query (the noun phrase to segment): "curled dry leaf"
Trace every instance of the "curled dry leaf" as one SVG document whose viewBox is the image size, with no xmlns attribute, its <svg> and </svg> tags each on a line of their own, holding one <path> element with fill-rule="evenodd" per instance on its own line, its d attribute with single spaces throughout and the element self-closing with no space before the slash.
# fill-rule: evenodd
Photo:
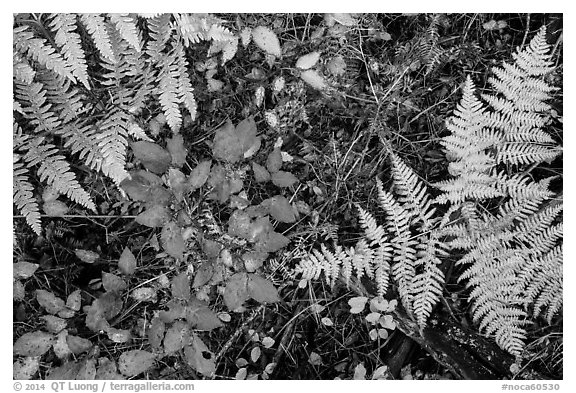
<svg viewBox="0 0 576 393">
<path fill-rule="evenodd" d="M 136 222 L 142 225 L 154 228 L 155 227 L 161 227 L 170 220 L 170 213 L 168 208 L 164 206 L 160 205 L 154 205 L 145 211 L 139 214 L 135 219 Z"/>
</svg>

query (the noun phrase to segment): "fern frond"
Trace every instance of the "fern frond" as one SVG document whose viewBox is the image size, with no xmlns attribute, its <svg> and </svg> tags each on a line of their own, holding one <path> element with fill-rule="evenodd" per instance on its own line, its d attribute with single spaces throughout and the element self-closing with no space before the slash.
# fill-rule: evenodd
<svg viewBox="0 0 576 393">
<path fill-rule="evenodd" d="M 29 183 L 28 172 L 24 164 L 22 163 L 18 154 L 13 154 L 13 202 L 25 218 L 27 223 L 34 231 L 37 235 L 41 235 L 41 223 L 39 210 L 37 202 L 33 195 L 34 187 Z"/>
<path fill-rule="evenodd" d="M 70 67 L 73 75 L 89 90 L 88 74 L 84 51 L 81 45 L 81 37 L 76 31 L 76 22 L 77 18 L 76 14 L 58 13 L 51 15 L 52 20 L 50 24 L 51 29 L 55 32 L 55 42 L 61 50 L 63 55 Z"/>
<path fill-rule="evenodd" d="M 52 105 L 47 103 L 46 94 L 42 84 L 37 82 L 30 84 L 16 82 L 16 97 L 20 103 L 25 118 L 28 119 L 31 124 L 35 126 L 35 132 L 51 131 L 60 126 L 61 122 L 51 109 L 52 109 Z"/>
<path fill-rule="evenodd" d="M 188 63 L 186 59 L 184 49 L 179 42 L 176 47 L 176 52 L 178 72 L 178 91 L 180 100 L 189 112 L 193 121 L 195 120 L 197 113 L 197 104 L 194 95 L 192 86 L 190 82 L 188 71 Z"/>
<path fill-rule="evenodd" d="M 31 166 L 39 165 L 38 170 L 40 181 L 45 182 L 52 187 L 59 193 L 66 196 L 73 201 L 93 211 L 97 211 L 89 194 L 81 187 L 64 156 L 58 154 L 58 149 L 53 145 L 44 142 L 45 137 L 35 137 L 30 143 L 25 146 L 26 153 L 23 159 Z"/>
<path fill-rule="evenodd" d="M 170 14 L 162 14 L 162 15 L 153 17 L 147 21 L 150 37 L 151 38 L 148 42 L 146 48 L 146 52 L 153 62 L 157 62 L 163 55 L 163 51 L 166 47 L 167 42 L 169 41 L 172 33 L 172 27 L 170 21 Z"/>
<path fill-rule="evenodd" d="M 435 209 L 431 207 L 431 202 L 429 199 L 429 194 L 427 188 L 418 178 L 414 171 L 405 164 L 404 161 L 394 154 L 391 154 L 392 168 L 392 172 L 396 194 L 398 195 L 398 200 L 402 203 L 404 208 L 410 212 L 414 221 L 420 221 L 422 231 L 425 231 L 432 226 L 431 217 L 435 214 Z"/>
<path fill-rule="evenodd" d="M 82 96 L 77 88 L 73 87 L 69 80 L 63 78 L 50 72 L 38 73 L 38 80 L 43 84 L 48 99 L 52 104 L 53 112 L 58 115 L 62 123 L 67 123 L 77 118 L 83 113 L 89 110 L 89 106 L 85 102 Z"/>
<path fill-rule="evenodd" d="M 98 49 L 102 57 L 113 63 L 117 62 L 116 55 L 112 48 L 104 17 L 99 14 L 91 13 L 81 14 L 81 20 L 84 25 L 91 36 L 97 49 Z"/>
<path fill-rule="evenodd" d="M 197 43 L 202 40 L 206 40 L 206 33 L 210 26 L 208 24 L 205 18 L 198 14 L 175 14 L 174 17 L 178 29 L 186 47 L 189 47 L 193 43 Z"/>
<path fill-rule="evenodd" d="M 34 37 L 33 33 L 29 31 L 27 25 L 13 28 L 13 42 L 14 46 L 18 52 L 31 58 L 39 64 L 61 76 L 71 80 L 72 82 L 76 82 L 76 79 L 72 73 L 69 65 L 59 53 L 43 39 Z"/>
<path fill-rule="evenodd" d="M 111 13 L 107 15 L 109 15 L 111 22 L 113 22 L 116 28 L 120 33 L 123 39 L 131 45 L 137 52 L 141 51 L 140 35 L 136 23 L 135 19 L 126 13 Z"/>
<path fill-rule="evenodd" d="M 127 143 L 127 134 L 128 120 L 126 114 L 119 110 L 112 109 L 109 117 L 98 124 L 99 133 L 96 136 L 100 153 L 102 157 L 101 169 L 104 174 L 109 177 L 118 185 L 129 176 L 125 168 L 126 164 L 125 159 Z"/>
<path fill-rule="evenodd" d="M 159 99 L 168 124 L 174 133 L 178 132 L 182 123 L 182 117 L 179 108 L 179 94 L 180 92 L 178 66 L 174 54 L 172 54 L 162 59 L 162 66 L 158 80 L 157 94 L 159 95 Z"/>
</svg>

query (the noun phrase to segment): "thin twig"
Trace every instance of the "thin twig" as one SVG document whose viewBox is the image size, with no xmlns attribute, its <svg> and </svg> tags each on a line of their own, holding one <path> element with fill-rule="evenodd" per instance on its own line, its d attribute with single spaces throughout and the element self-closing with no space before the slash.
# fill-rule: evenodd
<svg viewBox="0 0 576 393">
<path fill-rule="evenodd" d="M 523 48 L 527 39 L 530 27 L 530 23 L 531 15 L 529 12 L 526 17 L 526 27 L 524 35 L 521 46 L 519 47 Z"/>
</svg>

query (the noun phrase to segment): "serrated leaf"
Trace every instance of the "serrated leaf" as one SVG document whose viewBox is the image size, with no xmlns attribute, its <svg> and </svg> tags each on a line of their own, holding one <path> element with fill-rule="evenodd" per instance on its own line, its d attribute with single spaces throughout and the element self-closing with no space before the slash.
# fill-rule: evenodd
<svg viewBox="0 0 576 393">
<path fill-rule="evenodd" d="M 131 147 L 136 158 L 140 160 L 146 169 L 157 174 L 162 174 L 166 172 L 172 160 L 170 153 L 157 144 L 145 141 L 139 141 L 133 143 Z"/>
<path fill-rule="evenodd" d="M 263 265 L 263 262 L 268 258 L 268 253 L 264 252 L 251 251 L 246 253 L 242 254 L 242 258 L 245 267 L 247 271 L 251 273 L 255 271 Z"/>
<path fill-rule="evenodd" d="M 257 132 L 257 127 L 253 117 L 250 116 L 240 122 L 236 127 L 236 133 L 241 149 L 243 156 L 245 152 L 246 152 L 253 147 L 257 140 L 256 136 Z"/>
<path fill-rule="evenodd" d="M 95 252 L 87 250 L 79 249 L 75 249 L 75 254 L 82 262 L 91 264 L 95 262 L 99 257 L 99 256 L 100 255 Z"/>
<path fill-rule="evenodd" d="M 183 272 L 173 278 L 171 282 L 171 293 L 173 298 L 176 299 L 186 301 L 190 300 L 191 294 L 190 286 L 190 282 L 188 276 L 186 272 Z"/>
<path fill-rule="evenodd" d="M 127 275 L 132 275 L 135 271 L 137 266 L 137 262 L 135 257 L 128 247 L 125 247 L 120 258 L 118 263 L 118 267 L 121 273 Z"/>
<path fill-rule="evenodd" d="M 254 175 L 256 182 L 260 183 L 264 182 L 269 181 L 271 177 L 270 174 L 265 168 L 258 164 L 254 162 L 252 162 L 252 167 L 254 174 Z"/>
<path fill-rule="evenodd" d="M 267 27 L 261 26 L 252 29 L 252 38 L 254 42 L 259 48 L 268 53 L 277 57 L 281 57 L 281 49 L 279 40 L 275 33 Z"/>
<path fill-rule="evenodd" d="M 167 207 L 159 205 L 154 205 L 138 215 L 134 220 L 139 224 L 154 228 L 155 227 L 160 227 L 170 220 L 170 213 Z"/>
<path fill-rule="evenodd" d="M 279 187 L 286 188 L 284 187 L 289 187 L 295 184 L 298 180 L 291 172 L 279 171 L 271 174 L 271 180 L 273 184 Z"/>
<path fill-rule="evenodd" d="M 272 282 L 266 279 L 255 274 L 249 274 L 248 277 L 248 286 L 247 284 L 248 295 L 255 300 L 261 303 L 273 303 L 281 301 L 277 290 L 272 283 Z"/>
<path fill-rule="evenodd" d="M 45 321 L 46 330 L 47 330 L 51 333 L 57 334 L 58 333 L 63 330 L 67 327 L 67 321 L 64 319 L 51 315 L 45 315 L 41 317 L 40 318 Z"/>
<path fill-rule="evenodd" d="M 74 380 L 78 377 L 79 373 L 83 366 L 82 362 L 74 361 L 68 361 L 61 366 L 56 368 L 51 369 L 49 373 L 46 378 L 46 380 Z"/>
<path fill-rule="evenodd" d="M 13 283 L 13 299 L 16 301 L 20 301 L 24 300 L 25 296 L 25 289 L 23 283 L 19 280 L 15 280 Z"/>
<path fill-rule="evenodd" d="M 233 311 L 241 307 L 242 305 L 250 296 L 248 293 L 248 275 L 245 273 L 236 273 L 227 281 L 223 297 L 224 297 L 224 301 L 229 310 Z"/>
<path fill-rule="evenodd" d="M 153 349 L 158 349 L 161 347 L 165 332 L 166 326 L 164 322 L 158 317 L 153 317 L 150 327 L 148 331 L 148 340 L 150 344 Z"/>
<path fill-rule="evenodd" d="M 249 158 L 253 156 L 260 149 L 261 145 L 261 139 L 260 137 L 256 137 L 253 144 L 243 153 L 243 157 L 245 158 Z"/>
<path fill-rule="evenodd" d="M 36 299 L 42 308 L 43 307 L 49 314 L 55 314 L 65 308 L 65 301 L 57 297 L 51 292 L 44 290 L 36 290 Z"/>
<path fill-rule="evenodd" d="M 296 63 L 296 67 L 302 70 L 306 70 L 312 68 L 318 61 L 320 57 L 320 53 L 315 51 L 302 56 L 298 59 Z"/>
<path fill-rule="evenodd" d="M 127 285 L 125 281 L 119 277 L 111 273 L 103 272 L 102 275 L 102 284 L 104 288 L 107 292 L 120 292 L 126 289 Z"/>
<path fill-rule="evenodd" d="M 165 323 L 171 323 L 176 320 L 185 318 L 186 314 L 186 308 L 183 302 L 176 300 L 170 300 L 164 307 L 169 309 L 160 311 L 158 315 L 161 320 Z"/>
<path fill-rule="evenodd" d="M 210 172 L 211 164 L 211 160 L 203 160 L 193 169 L 191 173 L 188 181 L 191 192 L 203 186 L 206 182 L 208 178 Z"/>
<path fill-rule="evenodd" d="M 54 335 L 41 331 L 34 331 L 23 335 L 14 343 L 13 350 L 14 355 L 29 356 L 33 357 L 37 356 L 41 356 L 49 350 L 55 340 Z"/>
<path fill-rule="evenodd" d="M 261 237 L 255 245 L 255 250 L 263 252 L 269 252 L 269 253 L 278 251 L 288 245 L 290 241 L 288 238 L 281 234 L 274 231 L 268 231 L 265 236 Z"/>
<path fill-rule="evenodd" d="M 19 262 L 13 264 L 13 275 L 14 279 L 27 279 L 31 277 L 35 272 L 40 265 L 23 261 Z"/>
<path fill-rule="evenodd" d="M 197 335 L 193 334 L 192 333 L 191 344 L 185 347 L 184 352 L 185 357 L 189 365 L 204 376 L 210 377 L 216 372 L 216 365 L 214 359 L 214 355 Z"/>
<path fill-rule="evenodd" d="M 98 367 L 96 373 L 95 380 L 120 380 L 124 378 L 118 373 L 116 364 L 114 361 L 104 357 L 98 358 Z"/>
<path fill-rule="evenodd" d="M 30 380 L 36 373 L 39 369 L 40 357 L 25 357 L 21 358 L 13 364 L 13 380 Z"/>
<path fill-rule="evenodd" d="M 184 145 L 183 135 L 179 134 L 175 134 L 172 138 L 167 139 L 167 149 L 170 154 L 172 159 L 171 161 L 172 165 L 178 168 L 182 167 L 186 163 L 187 150 Z"/>
<path fill-rule="evenodd" d="M 329 88 L 325 81 L 323 77 L 315 70 L 306 70 L 301 73 L 301 79 L 309 85 L 314 88 L 318 90 L 323 90 Z"/>
<path fill-rule="evenodd" d="M 130 330 L 111 328 L 109 328 L 106 333 L 108 337 L 112 342 L 117 343 L 126 343 L 131 340 L 131 335 Z"/>
<path fill-rule="evenodd" d="M 161 241 L 163 249 L 172 257 L 179 260 L 183 260 L 186 249 L 186 245 L 181 232 L 180 228 L 176 222 L 170 221 L 164 225 L 161 234 Z"/>
<path fill-rule="evenodd" d="M 213 142 L 212 150 L 214 158 L 230 163 L 236 163 L 242 158 L 243 154 L 242 146 L 239 142 L 239 140 L 236 134 L 236 130 L 231 121 L 227 121 L 223 126 L 216 130 Z"/>
<path fill-rule="evenodd" d="M 185 322 L 181 321 L 177 321 L 168 329 L 164 338 L 164 350 L 166 355 L 171 355 L 184 348 L 189 343 L 191 338 L 191 334 L 190 327 Z"/>
<path fill-rule="evenodd" d="M 216 313 L 209 308 L 207 303 L 197 299 L 191 299 L 186 309 L 186 319 L 190 325 L 199 330 L 209 331 L 223 326 L 223 325 Z"/>
<path fill-rule="evenodd" d="M 135 376 L 142 373 L 147 371 L 155 365 L 155 360 L 156 356 L 148 351 L 140 350 L 132 350 L 121 353 L 118 364 L 119 371 L 124 375 L 130 377 Z"/>
<path fill-rule="evenodd" d="M 73 354 L 77 355 L 81 353 L 86 352 L 92 347 L 92 343 L 87 339 L 73 335 L 68 334 L 66 338 L 67 343 L 69 348 Z"/>
<path fill-rule="evenodd" d="M 284 196 L 278 195 L 269 199 L 269 212 L 271 216 L 275 219 L 280 222 L 287 223 L 292 223 L 296 221 L 296 216 L 292 207 L 288 200 Z"/>
<path fill-rule="evenodd" d="M 350 13 L 333 13 L 331 14 L 330 14 L 334 20 L 341 24 L 345 26 L 350 27 L 356 26 L 357 22 L 357 19 L 353 17 Z"/>
<path fill-rule="evenodd" d="M 267 170 L 271 173 L 274 173 L 279 171 L 282 165 L 282 157 L 280 148 L 274 148 L 270 154 L 268 156 L 266 162 L 266 166 Z"/>
<path fill-rule="evenodd" d="M 59 359 L 67 359 L 72 353 L 69 348 L 66 339 L 68 334 L 68 330 L 61 330 L 57 335 L 52 347 L 55 354 Z"/>
</svg>

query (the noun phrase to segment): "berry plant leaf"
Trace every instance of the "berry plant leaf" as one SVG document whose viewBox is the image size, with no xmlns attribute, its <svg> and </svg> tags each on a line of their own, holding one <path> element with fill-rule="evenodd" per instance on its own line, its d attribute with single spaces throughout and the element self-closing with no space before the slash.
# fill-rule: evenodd
<svg viewBox="0 0 576 393">
<path fill-rule="evenodd" d="M 32 357 L 41 356 L 49 350 L 55 341 L 54 335 L 41 331 L 34 331 L 23 335 L 14 343 L 13 350 L 14 355 L 28 356 Z"/>
<path fill-rule="evenodd" d="M 123 352 L 118 361 L 119 372 L 128 377 L 132 377 L 147 371 L 155 365 L 156 355 L 144 350 L 132 350 Z"/>
</svg>

